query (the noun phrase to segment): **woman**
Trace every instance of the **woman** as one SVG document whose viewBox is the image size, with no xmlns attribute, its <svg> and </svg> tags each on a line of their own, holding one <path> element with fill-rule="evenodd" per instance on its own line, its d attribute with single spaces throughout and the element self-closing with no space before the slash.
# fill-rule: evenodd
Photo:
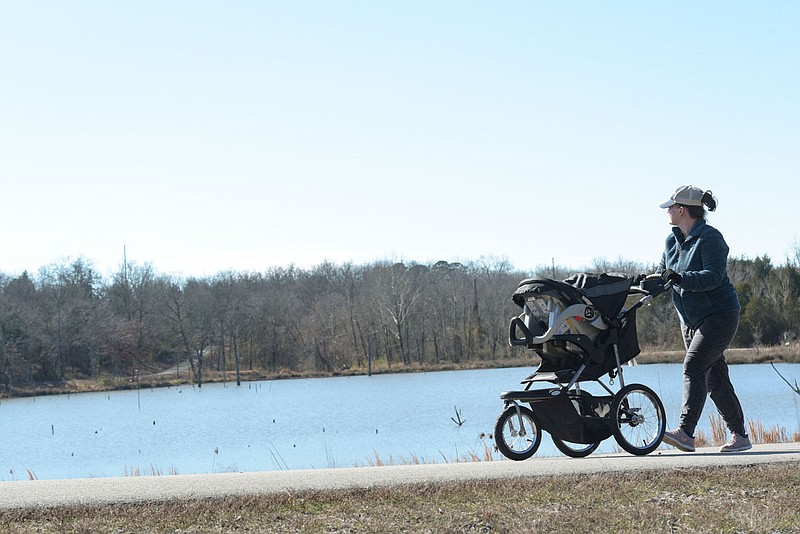
<svg viewBox="0 0 800 534">
<path fill-rule="evenodd" d="M 670 199 L 659 206 L 666 209 L 673 234 L 667 238 L 659 269 L 662 277 L 673 284 L 673 303 L 679 316 L 685 345 L 683 402 L 679 427 L 665 433 L 664 442 L 686 452 L 694 452 L 694 433 L 708 393 L 731 432 L 731 439 L 721 447 L 720 452 L 741 452 L 752 447 L 745 430 L 743 412 L 729 377 L 724 351 L 730 344 L 738 328 L 740 306 L 736 292 L 727 275 L 727 257 L 729 250 L 721 233 L 707 224 L 705 206 L 711 211 L 715 211 L 717 203 L 711 192 L 687 184 L 677 189 Z"/>
</svg>

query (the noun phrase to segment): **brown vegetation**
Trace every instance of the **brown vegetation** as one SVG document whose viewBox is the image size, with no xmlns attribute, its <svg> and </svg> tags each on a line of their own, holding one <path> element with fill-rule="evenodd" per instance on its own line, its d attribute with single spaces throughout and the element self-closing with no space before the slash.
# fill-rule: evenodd
<svg viewBox="0 0 800 534">
<path fill-rule="evenodd" d="M 273 494 L 264 496 L 151 503 L 0 511 L 0 523 L 8 533 L 179 532 L 309 532 L 643 532 L 800 532 L 800 463 L 786 463 L 769 465 L 583 475 L 459 483 L 425 484 L 373 489 Z"/>
</svg>

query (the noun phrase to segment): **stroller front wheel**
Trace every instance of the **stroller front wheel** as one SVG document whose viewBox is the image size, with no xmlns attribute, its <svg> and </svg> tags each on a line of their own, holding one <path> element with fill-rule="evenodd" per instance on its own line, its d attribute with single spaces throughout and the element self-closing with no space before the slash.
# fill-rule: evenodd
<svg viewBox="0 0 800 534">
<path fill-rule="evenodd" d="M 499 452 L 509 459 L 518 461 L 527 459 L 534 455 L 541 442 L 542 436 L 542 431 L 534 412 L 527 407 L 511 405 L 501 413 L 496 423 L 494 432 L 496 444 Z"/>
<path fill-rule="evenodd" d="M 665 431 L 665 412 L 662 403 L 656 393 L 646 386 L 639 384 L 630 384 L 621 389 L 614 397 L 611 408 L 612 426 L 612 431 L 616 441 L 626 451 L 635 455 L 645 455 L 655 450 L 661 442 Z"/>
</svg>

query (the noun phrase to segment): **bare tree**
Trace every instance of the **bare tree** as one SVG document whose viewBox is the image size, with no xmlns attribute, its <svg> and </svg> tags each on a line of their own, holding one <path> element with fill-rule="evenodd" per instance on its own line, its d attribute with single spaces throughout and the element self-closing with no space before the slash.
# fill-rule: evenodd
<svg viewBox="0 0 800 534">
<path fill-rule="evenodd" d="M 377 292 L 376 305 L 379 316 L 383 317 L 384 331 L 387 336 L 392 336 L 396 342 L 401 359 L 405 366 L 411 362 L 408 351 L 407 334 L 408 321 L 419 301 L 421 287 L 419 274 L 420 270 L 413 267 L 409 269 L 402 262 L 380 268 L 377 274 L 382 286 Z"/>
<path fill-rule="evenodd" d="M 90 376 L 96 374 L 98 367 L 98 335 L 100 324 L 97 308 L 100 301 L 97 294 L 100 286 L 100 278 L 86 260 L 80 258 L 69 263 L 58 263 L 42 269 L 43 289 L 48 296 L 51 307 L 51 335 L 55 358 L 54 377 L 60 379 L 64 378 L 67 369 Z"/>
<path fill-rule="evenodd" d="M 169 283 L 162 287 L 163 291 L 162 296 L 164 318 L 170 325 L 173 332 L 178 335 L 182 342 L 185 353 L 189 358 L 190 369 L 198 384 L 201 388 L 203 377 L 202 373 L 204 353 L 211 341 L 211 301 L 209 288 L 207 282 L 191 279 L 182 287 L 176 282 Z"/>
</svg>

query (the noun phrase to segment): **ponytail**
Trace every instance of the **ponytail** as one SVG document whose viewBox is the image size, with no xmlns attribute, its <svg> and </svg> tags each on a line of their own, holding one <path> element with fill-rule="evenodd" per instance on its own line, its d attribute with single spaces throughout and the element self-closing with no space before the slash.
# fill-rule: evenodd
<svg viewBox="0 0 800 534">
<path fill-rule="evenodd" d="M 709 190 L 704 192 L 701 198 L 701 204 L 703 205 L 697 206 L 695 205 L 689 206 L 681 204 L 681 206 L 688 210 L 690 217 L 694 219 L 698 219 L 705 218 L 707 214 L 706 210 L 704 206 L 708 208 L 708 211 L 714 212 L 717 207 L 717 199 L 714 197 L 712 192 Z"/>
<path fill-rule="evenodd" d="M 702 204 L 706 206 L 708 210 L 712 212 L 716 210 L 717 206 L 717 199 L 713 195 L 713 193 L 709 190 L 704 192 L 701 200 Z"/>
</svg>

